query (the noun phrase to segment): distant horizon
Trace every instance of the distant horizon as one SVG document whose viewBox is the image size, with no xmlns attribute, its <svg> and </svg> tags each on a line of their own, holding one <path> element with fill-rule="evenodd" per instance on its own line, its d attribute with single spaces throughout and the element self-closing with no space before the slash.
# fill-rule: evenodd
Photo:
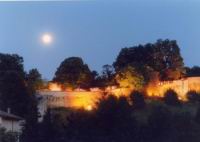
<svg viewBox="0 0 200 142">
<path fill-rule="evenodd" d="M 35 2 L 0 3 L 0 18 L 2 22 L 0 24 L 0 53 L 18 54 L 24 58 L 24 66 L 26 71 L 33 68 L 37 68 L 45 79 L 51 80 L 57 68 L 64 59 L 72 56 L 81 57 L 91 70 L 95 70 L 100 73 L 103 65 L 113 63 L 122 48 L 135 46 L 139 44 L 153 43 L 160 39 L 165 39 L 176 40 L 181 50 L 181 54 L 184 60 L 185 66 L 191 67 L 196 65 L 200 65 L 199 59 L 200 47 L 200 27 L 199 29 L 200 21 L 199 17 L 200 9 L 200 1 L 194 0 L 189 1 L 173 0 L 164 1 L 160 0 L 152 0 L 150 3 L 143 0 L 136 1 L 85 1 Z M 45 33 L 49 33 L 52 37 L 51 43 L 42 43 L 41 38 Z"/>
</svg>

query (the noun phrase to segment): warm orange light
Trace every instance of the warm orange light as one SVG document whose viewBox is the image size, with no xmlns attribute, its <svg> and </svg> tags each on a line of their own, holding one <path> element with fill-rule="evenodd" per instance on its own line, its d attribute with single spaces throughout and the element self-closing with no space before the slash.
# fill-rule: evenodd
<svg viewBox="0 0 200 142">
<path fill-rule="evenodd" d="M 87 111 L 91 111 L 93 109 L 91 105 L 89 105 L 85 108 Z"/>
<path fill-rule="evenodd" d="M 61 85 L 60 85 L 56 83 L 49 83 L 48 85 L 48 89 L 51 91 L 62 91 L 62 89 Z"/>
<path fill-rule="evenodd" d="M 88 111 L 90 111 L 96 108 L 96 104 L 99 100 L 102 97 L 109 96 L 110 94 L 114 95 L 118 97 L 123 96 L 129 97 L 129 96 L 133 90 L 129 88 L 119 88 L 116 86 L 109 86 L 104 90 L 103 90 L 99 88 L 90 88 L 90 91 L 85 90 L 78 88 L 80 89 L 70 90 L 62 90 L 62 85 L 57 83 L 50 83 L 49 82 L 48 87 L 50 94 L 57 95 L 58 97 L 59 93 L 62 96 L 61 99 L 52 99 L 52 105 L 56 105 L 59 104 L 59 106 L 67 107 L 76 108 L 78 109 L 83 108 Z M 149 85 L 144 88 L 149 98 L 162 98 L 167 90 L 172 89 L 177 93 L 179 99 L 183 101 L 187 101 L 186 93 L 191 90 L 195 91 L 200 92 L 200 77 L 198 78 L 190 78 L 179 80 L 169 81 L 157 82 L 153 82 L 149 83 Z M 58 92 L 53 92 L 53 91 L 57 91 Z"/>
<path fill-rule="evenodd" d="M 89 111 L 93 109 L 95 107 L 96 103 L 102 96 L 102 92 L 98 92 L 84 91 L 71 91 L 66 93 L 68 94 L 65 97 L 65 101 L 66 107 L 79 108 L 77 109 L 81 108 L 85 108 L 84 109 Z"/>
</svg>

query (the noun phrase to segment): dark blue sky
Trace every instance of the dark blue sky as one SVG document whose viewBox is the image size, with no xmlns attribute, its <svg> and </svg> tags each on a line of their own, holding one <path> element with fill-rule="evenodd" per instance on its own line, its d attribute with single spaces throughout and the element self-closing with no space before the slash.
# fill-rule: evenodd
<svg viewBox="0 0 200 142">
<path fill-rule="evenodd" d="M 199 59 L 200 51 L 200 0 L 138 0 L 122 1 L 100 0 L 98 1 L 77 1 L 55 2 L 0 2 L 0 52 L 7 53 L 16 53 L 24 57 L 25 69 L 38 68 L 44 78 L 51 79 L 59 64 L 67 57 L 74 56 L 78 56 L 82 57 L 92 70 L 100 71 L 103 64 L 112 64 L 119 52 L 121 48 L 149 42 L 154 42 L 160 38 L 167 38 L 177 40 L 184 58 L 186 66 L 200 65 Z M 40 35 L 45 32 L 51 32 L 54 36 L 54 40 L 53 44 L 47 47 L 40 43 Z"/>
</svg>

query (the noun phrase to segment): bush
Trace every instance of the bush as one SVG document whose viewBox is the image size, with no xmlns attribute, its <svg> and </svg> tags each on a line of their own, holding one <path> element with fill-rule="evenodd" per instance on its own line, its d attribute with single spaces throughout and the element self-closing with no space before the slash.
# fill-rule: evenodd
<svg viewBox="0 0 200 142">
<path fill-rule="evenodd" d="M 188 101 L 193 103 L 196 102 L 200 102 L 200 94 L 195 91 L 189 91 L 186 95 L 186 96 L 188 100 Z"/>
<path fill-rule="evenodd" d="M 167 138 L 168 138 L 168 134 L 169 135 L 172 123 L 172 115 L 170 111 L 165 107 L 161 106 L 157 106 L 152 109 L 152 113 L 150 115 L 148 119 L 148 127 L 147 125 L 149 132 L 149 140 L 153 142 L 162 141 Z"/>
<path fill-rule="evenodd" d="M 6 132 L 6 131 L 4 128 L 0 128 L 0 142 L 17 142 L 18 138 L 18 137 L 17 133 L 10 132 Z"/>
<path fill-rule="evenodd" d="M 119 142 L 128 141 L 126 142 L 134 141 L 134 140 L 136 136 L 136 123 L 134 118 L 132 114 L 132 110 L 126 97 L 120 97 L 118 98 L 114 96 L 108 96 L 99 101 L 97 105 L 97 109 L 91 112 L 78 112 L 68 117 L 69 122 L 66 128 L 67 130 L 69 141 L 90 142 L 111 142 L 109 141 Z"/>
<path fill-rule="evenodd" d="M 164 95 L 164 99 L 163 97 L 165 104 L 169 105 L 176 106 L 180 105 L 180 101 L 179 101 L 177 93 L 173 90 L 171 89 L 170 89 L 166 91 Z"/>
<path fill-rule="evenodd" d="M 133 107 L 137 109 L 140 109 L 145 107 L 145 103 L 144 94 L 140 92 L 136 91 L 132 92 L 132 94 L 130 96 L 131 102 Z"/>
<path fill-rule="evenodd" d="M 195 118 L 195 120 L 199 125 L 200 123 L 200 107 L 198 107 Z"/>
</svg>

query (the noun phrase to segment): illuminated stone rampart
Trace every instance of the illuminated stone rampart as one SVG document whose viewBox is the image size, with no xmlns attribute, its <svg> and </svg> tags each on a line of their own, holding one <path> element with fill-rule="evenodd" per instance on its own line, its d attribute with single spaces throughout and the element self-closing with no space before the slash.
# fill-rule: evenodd
<svg viewBox="0 0 200 142">
<path fill-rule="evenodd" d="M 179 99 L 186 100 L 186 95 L 188 91 L 195 91 L 200 92 L 200 77 L 188 77 L 190 78 L 185 78 L 180 80 L 168 81 L 160 82 L 156 84 L 150 84 L 147 88 L 147 92 L 149 96 L 152 96 L 163 97 L 165 92 L 169 89 L 173 89 L 178 95 Z"/>
<path fill-rule="evenodd" d="M 91 110 L 95 105 L 98 100 L 105 94 L 103 93 L 113 94 L 118 97 L 123 95 L 124 96 L 128 96 L 131 92 L 131 90 L 127 88 L 108 87 L 105 91 L 103 91 L 99 89 L 89 91 L 80 90 L 78 91 L 48 91 L 50 90 L 42 91 L 38 91 L 39 102 L 39 106 L 38 107 L 41 115 L 43 116 L 47 109 L 48 108 L 62 107 L 73 108 L 83 108 L 87 110 Z M 195 91 L 200 92 L 200 77 L 189 77 L 191 78 L 180 79 L 182 80 L 167 81 L 155 83 L 150 84 L 146 89 L 147 93 L 148 96 L 153 97 L 163 97 L 165 92 L 169 89 L 172 89 L 177 92 L 179 99 L 184 100 L 186 100 L 186 93 L 191 90 Z"/>
</svg>

